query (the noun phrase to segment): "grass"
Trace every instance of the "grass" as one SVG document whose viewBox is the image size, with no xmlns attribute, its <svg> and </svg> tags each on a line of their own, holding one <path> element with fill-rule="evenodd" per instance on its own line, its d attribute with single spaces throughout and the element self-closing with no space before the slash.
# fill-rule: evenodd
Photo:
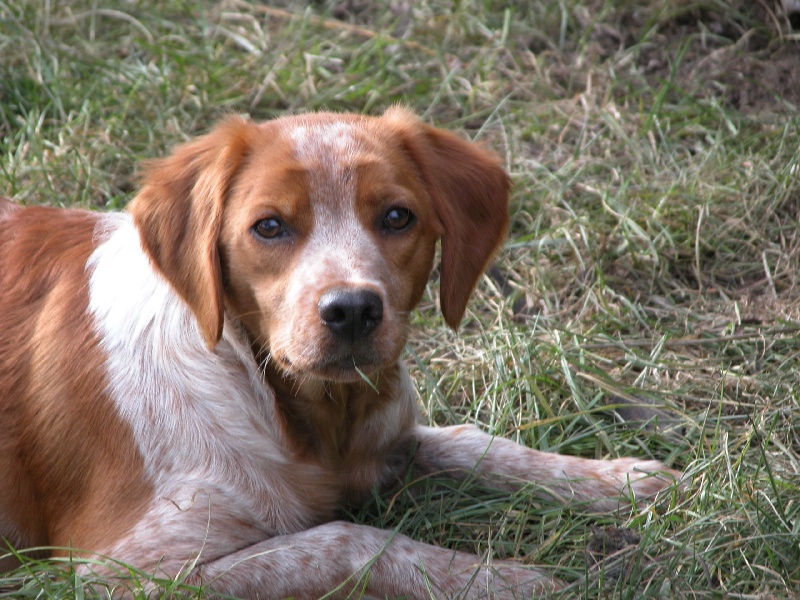
<svg viewBox="0 0 800 600">
<path fill-rule="evenodd" d="M 422 417 L 439 425 L 469 421 L 535 448 L 592 457 L 653 456 L 687 472 L 687 489 L 660 510 L 591 517 L 523 494 L 498 494 L 467 484 L 432 485 L 417 493 L 374 499 L 351 517 L 443 546 L 541 564 L 572 585 L 563 597 L 766 598 L 800 596 L 800 181 L 800 116 L 792 102 L 798 81 L 770 87 L 779 50 L 797 53 L 797 34 L 768 3 L 654 0 L 639 7 L 620 0 L 564 0 L 541 3 L 426 0 L 419 2 L 284 2 L 169 0 L 118 3 L 0 0 L 0 192 L 24 203 L 119 209 L 136 193 L 136 165 L 203 131 L 227 112 L 246 112 L 259 119 L 315 109 L 377 113 L 396 102 L 407 103 L 431 123 L 455 129 L 501 153 L 515 181 L 511 233 L 491 275 L 480 283 L 459 334 L 449 331 L 436 311 L 435 278 L 418 312 L 406 359 L 418 384 Z M 104 593 L 67 564 L 29 559 L 20 571 L 0 577 L 0 597 L 61 598 Z M 605 559 L 591 557 L 598 530 L 627 527 L 641 539 Z M 180 585 L 164 582 L 163 595 L 178 594 Z M 757 59 L 759 77 L 747 77 Z"/>
</svg>

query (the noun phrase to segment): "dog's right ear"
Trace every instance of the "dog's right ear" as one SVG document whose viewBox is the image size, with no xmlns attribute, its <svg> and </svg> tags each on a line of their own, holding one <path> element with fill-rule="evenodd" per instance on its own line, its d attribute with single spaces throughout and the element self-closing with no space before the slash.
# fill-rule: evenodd
<svg viewBox="0 0 800 600">
<path fill-rule="evenodd" d="M 157 268 L 193 311 L 208 347 L 213 348 L 221 337 L 223 325 L 223 287 L 218 242 L 226 196 L 236 173 L 247 155 L 257 126 L 243 117 L 229 117 L 207 134 L 178 147 L 171 155 L 148 165 L 141 190 L 128 207 L 139 230 L 143 246 Z"/>
</svg>

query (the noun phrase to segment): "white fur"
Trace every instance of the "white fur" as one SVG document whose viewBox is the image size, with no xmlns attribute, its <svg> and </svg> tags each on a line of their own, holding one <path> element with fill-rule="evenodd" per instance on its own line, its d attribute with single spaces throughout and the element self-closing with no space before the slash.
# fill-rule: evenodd
<svg viewBox="0 0 800 600">
<path fill-rule="evenodd" d="M 213 496 L 211 502 L 233 503 L 248 520 L 262 523 L 274 532 L 292 531 L 306 526 L 315 508 L 302 510 L 302 481 L 296 490 L 298 473 L 320 477 L 313 469 L 293 467 L 282 449 L 280 429 L 269 416 L 274 414 L 274 392 L 264 384 L 244 337 L 235 323 L 226 322 L 222 339 L 212 353 L 206 346 L 192 312 L 154 267 L 142 248 L 139 235 L 129 215 L 119 214 L 106 216 L 97 231 L 101 241 L 89 260 L 89 307 L 107 357 L 106 368 L 109 392 L 121 417 L 129 423 L 157 498 L 170 501 L 151 510 L 147 525 L 152 529 L 154 522 L 168 522 L 186 512 L 200 492 Z M 287 509 L 277 505 L 276 498 L 295 498 Z"/>
</svg>

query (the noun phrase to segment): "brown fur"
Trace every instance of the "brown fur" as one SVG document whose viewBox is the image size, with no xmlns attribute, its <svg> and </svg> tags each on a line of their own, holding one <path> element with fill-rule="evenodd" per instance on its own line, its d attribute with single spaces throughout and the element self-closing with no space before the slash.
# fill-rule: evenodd
<svg viewBox="0 0 800 600">
<path fill-rule="evenodd" d="M 95 219 L 89 212 L 41 208 L 13 210 L 0 223 L 0 401 L 0 469 L 6 483 L 0 487 L 0 525 L 15 524 L 9 541 L 26 546 L 99 547 L 115 540 L 136 517 L 136 508 L 147 495 L 147 485 L 134 484 L 141 471 L 141 459 L 135 454 L 127 426 L 115 417 L 103 393 L 102 356 L 87 317 L 84 265 L 89 254 Z"/>
</svg>

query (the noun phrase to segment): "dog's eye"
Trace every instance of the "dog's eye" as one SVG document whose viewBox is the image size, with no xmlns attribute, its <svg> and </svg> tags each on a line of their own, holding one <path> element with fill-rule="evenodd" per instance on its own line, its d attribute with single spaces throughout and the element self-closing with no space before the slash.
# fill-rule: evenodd
<svg viewBox="0 0 800 600">
<path fill-rule="evenodd" d="M 258 221 L 252 228 L 255 233 L 260 237 L 266 239 L 273 239 L 285 236 L 287 233 L 282 223 L 278 220 L 274 218 L 268 218 Z"/>
<path fill-rule="evenodd" d="M 383 229 L 388 232 L 398 232 L 406 229 L 412 225 L 416 219 L 413 213 L 405 207 L 393 207 L 385 213 L 382 224 Z"/>
</svg>

